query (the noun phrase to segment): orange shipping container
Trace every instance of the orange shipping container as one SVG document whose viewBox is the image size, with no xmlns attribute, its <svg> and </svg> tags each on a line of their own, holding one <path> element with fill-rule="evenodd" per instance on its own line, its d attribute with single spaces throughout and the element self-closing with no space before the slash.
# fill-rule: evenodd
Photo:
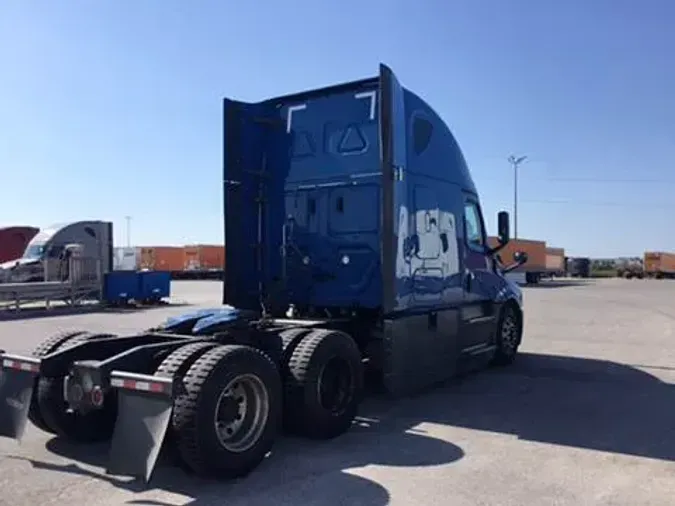
<svg viewBox="0 0 675 506">
<path fill-rule="evenodd" d="M 546 269 L 550 271 L 564 271 L 564 262 L 565 252 L 563 248 L 546 247 Z"/>
<path fill-rule="evenodd" d="M 663 273 L 671 274 L 675 273 L 675 253 L 657 252 L 645 252 L 644 257 L 644 268 L 645 272 L 650 274 Z"/>
<path fill-rule="evenodd" d="M 184 247 L 184 251 L 183 270 L 220 270 L 224 269 L 225 248 L 221 245 L 193 245 Z"/>
<path fill-rule="evenodd" d="M 163 246 L 155 246 L 153 247 L 141 247 L 140 255 L 139 268 L 160 271 L 170 271 L 174 272 L 183 270 L 183 248 L 179 247 Z"/>
<path fill-rule="evenodd" d="M 515 270 L 515 272 L 542 272 L 546 270 L 546 245 L 545 241 L 541 241 L 522 239 L 513 239 L 498 253 L 504 264 L 509 266 L 513 261 L 513 254 L 518 251 L 527 252 L 528 258 L 526 263 Z M 495 247 L 499 244 L 497 237 L 489 237 L 488 240 L 489 247 Z"/>
</svg>

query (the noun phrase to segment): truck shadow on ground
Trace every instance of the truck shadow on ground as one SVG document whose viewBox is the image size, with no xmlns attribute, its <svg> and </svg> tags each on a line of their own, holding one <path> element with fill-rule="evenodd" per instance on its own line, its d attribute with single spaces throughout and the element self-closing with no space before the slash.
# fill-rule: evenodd
<svg viewBox="0 0 675 506">
<path fill-rule="evenodd" d="M 416 467 L 444 465 L 461 459 L 464 453 L 458 446 L 401 425 L 394 419 L 380 420 L 360 417 L 350 432 L 337 440 L 318 442 L 286 437 L 280 439 L 269 459 L 246 478 L 229 482 L 201 479 L 190 474 L 175 465 L 171 452 L 164 450 L 150 484 L 106 475 L 104 469 L 108 456 L 108 445 L 80 446 L 53 437 L 47 444 L 47 451 L 76 462 L 64 464 L 56 464 L 17 456 L 9 457 L 28 461 L 37 469 L 81 475 L 104 481 L 126 491 L 139 494 L 155 490 L 184 495 L 189 498 L 184 504 L 195 506 L 226 501 L 228 505 L 268 505 L 272 496 L 278 504 L 324 504 L 328 497 L 333 504 L 360 504 L 372 506 L 384 506 L 390 503 L 389 491 L 377 482 L 345 471 L 373 464 L 400 467 Z M 138 498 L 125 503 L 136 505 L 170 506 L 165 501 Z"/>
<path fill-rule="evenodd" d="M 209 504 L 217 497 L 229 504 L 266 504 L 272 494 L 285 504 L 318 504 L 328 496 L 337 503 L 384 505 L 389 501 L 388 491 L 376 482 L 344 471 L 369 464 L 418 467 L 448 464 L 464 457 L 462 450 L 448 441 L 429 435 L 435 431 L 424 422 L 445 426 L 445 435 L 455 427 L 509 434 L 524 440 L 671 461 L 675 461 L 675 440 L 672 436 L 675 407 L 673 386 L 636 368 L 607 361 L 539 354 L 523 353 L 513 366 L 468 375 L 427 393 L 397 402 L 375 397 L 365 403 L 362 417 L 350 432 L 337 440 L 319 443 L 283 437 L 271 458 L 247 478 L 227 484 L 196 479 L 164 461 L 158 468 L 150 485 L 107 476 L 99 469 L 86 469 L 77 463 L 58 465 L 31 461 L 34 467 L 95 477 L 132 492 L 141 493 L 149 488 L 182 494 L 190 498 L 189 505 Z M 107 447 L 84 447 L 72 445 L 55 438 L 48 442 L 48 451 L 66 458 L 103 468 L 107 458 Z M 164 506 L 162 502 L 138 498 L 126 504 Z"/>
<path fill-rule="evenodd" d="M 29 308 L 23 308 L 18 311 L 10 310 L 0 310 L 0 322 L 56 317 L 73 316 L 91 314 L 122 314 L 141 313 L 161 309 L 188 307 L 194 306 L 194 304 L 181 302 L 179 303 L 168 303 L 153 305 L 125 306 L 117 307 L 94 304 L 89 304 L 72 307 L 64 305 L 56 306 L 46 310 L 44 307 Z"/>
<path fill-rule="evenodd" d="M 540 289 L 563 288 L 586 286 L 594 284 L 593 280 L 561 280 L 555 279 L 553 280 L 543 280 L 536 284 L 527 284 L 523 285 L 524 288 L 533 289 Z"/>
<path fill-rule="evenodd" d="M 640 369 L 647 369 L 668 374 L 672 372 L 642 365 L 631 366 L 603 360 L 529 353 L 522 353 L 512 366 L 468 376 L 454 386 L 444 388 L 412 401 L 407 409 L 424 415 L 426 420 L 452 426 L 513 435 L 523 440 L 671 461 L 675 461 L 675 438 L 672 437 L 675 417 L 675 387 Z M 441 403 L 452 407 L 439 411 L 436 407 Z"/>
</svg>

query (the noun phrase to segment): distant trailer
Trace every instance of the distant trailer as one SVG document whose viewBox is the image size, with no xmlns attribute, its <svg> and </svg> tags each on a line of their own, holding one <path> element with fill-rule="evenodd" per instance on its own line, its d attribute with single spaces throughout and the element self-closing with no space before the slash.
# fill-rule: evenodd
<svg viewBox="0 0 675 506">
<path fill-rule="evenodd" d="M 556 276 L 561 277 L 565 275 L 566 268 L 565 267 L 565 252 L 564 248 L 546 247 L 546 270 L 550 277 Z"/>
<path fill-rule="evenodd" d="M 644 270 L 647 277 L 659 279 L 666 278 L 675 278 L 675 253 L 659 252 L 644 252 Z"/>
</svg>

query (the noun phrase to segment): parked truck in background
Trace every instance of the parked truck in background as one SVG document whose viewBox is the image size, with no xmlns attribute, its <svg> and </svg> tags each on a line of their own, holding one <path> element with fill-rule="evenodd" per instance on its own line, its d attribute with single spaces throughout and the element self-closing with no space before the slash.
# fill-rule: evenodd
<svg viewBox="0 0 675 506">
<path fill-rule="evenodd" d="M 652 252 L 648 251 L 644 253 L 644 272 L 647 277 L 659 279 L 666 278 L 675 278 L 675 253 L 661 252 Z"/>
<path fill-rule="evenodd" d="M 616 276 L 628 279 L 636 278 L 641 280 L 645 275 L 645 265 L 641 258 L 625 258 L 618 260 L 615 264 L 616 272 Z"/>
<path fill-rule="evenodd" d="M 252 103 L 224 100 L 224 180 L 226 252 L 223 307 L 197 311 L 170 319 L 154 329 L 119 337 L 106 332 L 71 331 L 49 338 L 29 357 L 0 353 L 4 381 L 0 385 L 0 435 L 20 438 L 28 418 L 41 429 L 75 441 L 112 441 L 107 472 L 150 478 L 167 431 L 183 464 L 198 474 L 227 478 L 245 475 L 265 458 L 277 438 L 278 427 L 307 438 L 330 439 L 348 431 L 358 411 L 366 375 L 394 397 L 425 389 L 456 374 L 485 365 L 505 365 L 514 361 L 522 339 L 522 291 L 503 276 L 527 260 L 527 254 L 514 255 L 514 262 L 501 268 L 494 256 L 509 245 L 509 216 L 505 211 L 498 214 L 498 244 L 489 247 L 478 193 L 457 142 L 443 120 L 418 96 L 401 86 L 391 70 L 382 64 L 377 77 Z M 544 250 L 536 261 L 545 262 Z"/>
<path fill-rule="evenodd" d="M 27 282 L 60 281 L 67 278 L 68 254 L 76 244 L 82 258 L 79 275 L 84 279 L 97 279 L 113 268 L 112 223 L 101 221 L 81 221 L 56 225 L 43 229 L 31 239 L 20 258 L 0 265 L 0 282 L 22 283 Z"/>
<path fill-rule="evenodd" d="M 570 258 L 568 257 L 566 262 L 567 268 L 567 273 L 569 277 L 576 278 L 589 278 L 591 274 L 591 259 L 586 257 L 574 257 Z"/>
<path fill-rule="evenodd" d="M 13 226 L 9 227 L 0 228 L 0 269 L 4 268 L 3 264 L 17 259 L 21 257 L 30 241 L 39 232 L 39 228 L 24 226 Z"/>
</svg>

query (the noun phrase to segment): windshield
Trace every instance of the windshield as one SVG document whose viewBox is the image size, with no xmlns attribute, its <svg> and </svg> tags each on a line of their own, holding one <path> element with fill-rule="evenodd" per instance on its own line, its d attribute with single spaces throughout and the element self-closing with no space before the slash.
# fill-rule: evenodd
<svg viewBox="0 0 675 506">
<path fill-rule="evenodd" d="M 23 255 L 23 259 L 38 259 L 42 257 L 44 253 L 45 247 L 44 242 L 39 244 L 30 244 L 26 249 Z"/>
</svg>

